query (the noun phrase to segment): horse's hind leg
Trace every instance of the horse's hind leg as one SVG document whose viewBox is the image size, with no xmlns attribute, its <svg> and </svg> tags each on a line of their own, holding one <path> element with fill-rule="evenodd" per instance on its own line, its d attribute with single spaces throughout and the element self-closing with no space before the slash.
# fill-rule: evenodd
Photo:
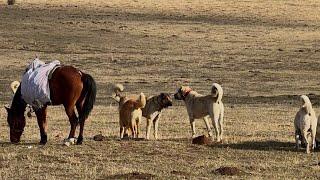
<svg viewBox="0 0 320 180">
<path fill-rule="evenodd" d="M 35 110 L 36 117 L 37 115 L 37 120 L 40 131 L 41 141 L 40 139 L 40 144 L 45 145 L 47 142 L 47 123 L 46 119 L 47 113 L 47 107 L 44 107 L 40 109 L 36 111 Z"/>
<path fill-rule="evenodd" d="M 79 135 L 77 140 L 77 144 L 80 145 L 82 144 L 83 140 L 83 135 L 84 125 L 85 121 L 81 121 L 83 122 L 80 122 L 80 128 Z"/>
<path fill-rule="evenodd" d="M 68 116 L 71 127 L 70 132 L 68 138 L 68 139 L 76 137 L 75 136 L 75 134 L 76 128 L 78 124 L 78 119 L 75 113 L 74 106 L 69 107 L 65 106 L 65 110 L 67 115 Z"/>
<path fill-rule="evenodd" d="M 86 119 L 84 119 L 80 122 L 80 126 L 79 135 L 77 140 L 77 144 L 80 145 L 83 143 L 83 136 L 84 126 Z M 76 105 L 78 113 L 79 115 L 82 110 L 83 108 L 83 103 L 77 103 Z"/>
</svg>

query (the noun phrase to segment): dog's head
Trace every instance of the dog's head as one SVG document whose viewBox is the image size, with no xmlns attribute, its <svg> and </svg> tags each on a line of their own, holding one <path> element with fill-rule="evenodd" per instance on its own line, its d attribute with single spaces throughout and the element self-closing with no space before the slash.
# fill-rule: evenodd
<svg viewBox="0 0 320 180">
<path fill-rule="evenodd" d="M 168 108 L 166 107 L 172 106 L 172 100 L 170 96 L 170 94 L 166 93 L 161 93 L 158 97 L 158 98 L 160 105 L 164 108 Z"/>
<path fill-rule="evenodd" d="M 191 89 L 190 87 L 186 86 L 181 86 L 181 87 L 176 90 L 178 91 L 174 94 L 174 98 L 177 100 L 184 100 L 189 93 L 190 93 Z"/>
</svg>

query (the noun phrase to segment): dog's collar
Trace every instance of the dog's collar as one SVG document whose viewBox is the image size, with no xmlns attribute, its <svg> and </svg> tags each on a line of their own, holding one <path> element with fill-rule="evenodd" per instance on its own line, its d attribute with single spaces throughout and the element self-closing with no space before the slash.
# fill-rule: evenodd
<svg viewBox="0 0 320 180">
<path fill-rule="evenodd" d="M 189 94 L 192 90 L 191 88 L 186 91 L 185 92 L 183 96 L 182 97 L 184 101 L 185 99 Z"/>
</svg>

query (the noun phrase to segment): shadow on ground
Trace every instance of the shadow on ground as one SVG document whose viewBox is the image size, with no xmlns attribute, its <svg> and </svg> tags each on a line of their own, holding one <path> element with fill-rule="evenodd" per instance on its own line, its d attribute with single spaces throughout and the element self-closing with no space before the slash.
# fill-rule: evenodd
<svg viewBox="0 0 320 180">
<path fill-rule="evenodd" d="M 228 144 L 219 144 L 211 145 L 211 147 L 228 148 L 234 149 L 249 150 L 269 151 L 275 151 L 273 150 L 282 151 L 296 151 L 295 146 L 295 144 L 291 142 L 270 141 L 269 141 L 246 141 L 244 142 Z"/>
</svg>

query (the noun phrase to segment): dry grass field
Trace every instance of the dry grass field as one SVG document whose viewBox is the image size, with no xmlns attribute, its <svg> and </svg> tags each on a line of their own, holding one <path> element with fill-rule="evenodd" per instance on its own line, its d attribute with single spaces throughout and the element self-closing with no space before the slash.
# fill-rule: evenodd
<svg viewBox="0 0 320 180">
<path fill-rule="evenodd" d="M 151 179 L 214 179 L 218 178 L 265 179 L 320 179 L 319 152 L 307 155 L 302 151 L 295 151 L 293 122 L 294 116 L 299 107 L 298 94 L 310 94 L 318 115 L 320 98 L 320 5 L 318 1 L 254 0 L 163 0 L 159 1 L 149 0 L 52 0 L 48 1 L 34 0 L 16 0 L 16 5 L 8 6 L 5 0 L 0 0 L 0 106 L 10 104 L 12 96 L 9 90 L 10 81 L 19 79 L 27 64 L 37 55 L 46 62 L 57 59 L 64 64 L 71 64 L 94 76 L 98 86 L 97 102 L 85 127 L 85 140 L 83 145 L 66 147 L 62 142 L 69 132 L 69 123 L 62 107 L 50 107 L 48 113 L 49 129 L 48 133 L 49 141 L 45 146 L 38 145 L 40 137 L 35 117 L 27 120 L 27 125 L 20 144 L 12 146 L 9 142 L 5 108 L 0 109 L 0 179 Z M 164 111 L 160 124 L 160 140 L 120 141 L 117 106 L 110 97 L 110 83 L 124 83 L 126 94 L 135 94 L 142 92 L 148 95 L 153 95 L 163 92 L 173 93 L 179 85 L 189 85 L 195 90 L 204 94 L 208 93 L 213 81 L 222 84 L 225 94 L 223 100 L 225 104 L 225 139 L 223 144 L 206 146 L 192 145 L 190 127 L 186 110 L 182 102 L 174 101 L 174 106 Z M 215 170 L 223 166 L 239 167 L 240 173 L 234 176 L 222 176 Z M 196 126 L 198 135 L 206 133 L 203 120 L 197 120 Z M 107 137 L 104 141 L 94 141 L 93 136 L 100 133 Z M 142 131 L 145 138 L 145 119 L 142 123 Z"/>
</svg>

